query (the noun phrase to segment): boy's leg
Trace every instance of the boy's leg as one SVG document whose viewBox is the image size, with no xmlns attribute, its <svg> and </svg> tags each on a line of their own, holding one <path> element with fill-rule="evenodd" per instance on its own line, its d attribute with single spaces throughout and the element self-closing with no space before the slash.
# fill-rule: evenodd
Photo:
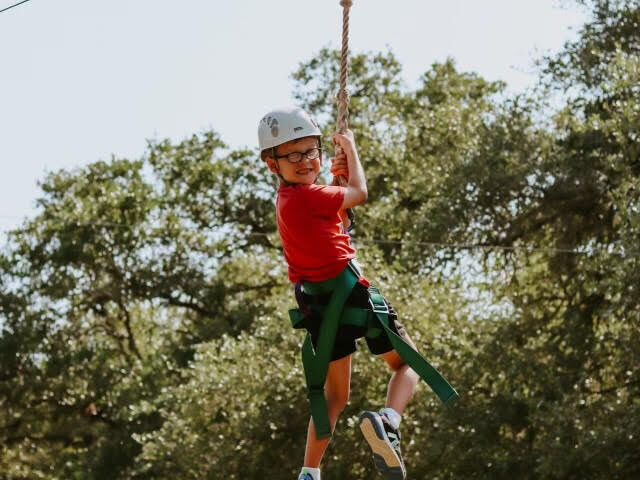
<svg viewBox="0 0 640 480">
<path fill-rule="evenodd" d="M 404 361 L 394 349 L 380 355 L 387 363 L 394 372 L 389 382 L 388 387 L 386 401 L 386 407 L 394 409 L 398 414 L 402 415 L 406 406 L 410 400 L 414 392 L 419 379 L 418 374 L 411 369 Z M 415 345 L 411 339 L 406 335 L 402 338 L 413 348 L 417 350 Z"/>
<path fill-rule="evenodd" d="M 351 366 L 351 354 L 340 359 L 330 362 L 326 381 L 325 382 L 325 396 L 327 400 L 329 418 L 332 431 L 335 427 L 339 415 L 346 405 L 349 397 Z M 312 418 L 309 423 L 304 463 L 305 467 L 319 468 L 322 457 L 328 445 L 330 438 L 322 439 L 316 439 L 316 433 Z"/>
<path fill-rule="evenodd" d="M 375 338 L 366 338 L 367 345 L 372 353 L 384 359 L 392 370 L 393 373 L 388 385 L 386 403 L 386 407 L 394 409 L 398 414 L 402 414 L 406 406 L 411 398 L 419 380 L 419 375 L 410 368 L 393 348 L 392 344 L 386 335 L 383 334 Z M 415 344 L 408 335 L 402 323 L 398 321 L 398 316 L 395 310 L 391 304 L 387 302 L 390 313 L 389 317 L 391 330 L 400 337 L 417 352 Z"/>
<path fill-rule="evenodd" d="M 420 377 L 409 367 L 394 349 L 378 355 L 384 359 L 394 372 L 389 382 L 385 410 L 380 412 L 364 411 L 360 417 L 360 427 L 366 440 L 372 449 L 374 463 L 378 471 L 391 480 L 406 480 L 406 470 L 400 449 L 400 434 L 398 429 L 402 414 L 413 394 Z M 415 349 L 415 345 L 402 329 L 401 335 L 405 341 Z"/>
</svg>

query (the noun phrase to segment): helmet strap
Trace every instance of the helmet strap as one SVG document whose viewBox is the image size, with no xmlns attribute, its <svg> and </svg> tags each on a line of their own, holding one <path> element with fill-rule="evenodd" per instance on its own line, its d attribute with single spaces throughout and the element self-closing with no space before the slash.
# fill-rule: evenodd
<svg viewBox="0 0 640 480">
<path fill-rule="evenodd" d="M 273 157 L 275 161 L 276 171 L 277 169 L 277 175 L 282 183 L 288 186 L 294 186 L 298 184 L 296 183 L 290 182 L 286 180 L 283 176 L 280 171 L 278 160 L 280 160 L 275 157 L 275 148 L 273 148 Z"/>
</svg>

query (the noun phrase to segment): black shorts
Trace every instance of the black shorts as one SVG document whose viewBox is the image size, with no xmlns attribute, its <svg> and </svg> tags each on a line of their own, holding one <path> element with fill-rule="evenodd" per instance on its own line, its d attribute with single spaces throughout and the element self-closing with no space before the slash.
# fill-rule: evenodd
<svg viewBox="0 0 640 480">
<path fill-rule="evenodd" d="M 365 336 L 367 328 L 348 325 L 339 325 L 336 336 L 331 361 L 343 358 L 355 352 L 357 339 Z M 353 307 L 371 310 L 368 291 L 364 285 L 356 283 L 350 295 L 347 299 L 345 305 Z M 384 332 L 375 338 L 364 338 L 371 353 L 378 355 L 392 351 L 393 346 Z M 316 313 L 310 318 L 306 320 L 306 327 L 311 336 L 312 342 L 316 349 L 322 317 Z M 391 305 L 387 302 L 390 308 L 389 321 L 391 330 L 406 340 L 407 335 L 403 325 L 398 321 L 397 314 Z M 303 293 L 304 304 L 311 305 L 315 304 L 322 305 L 327 305 L 332 294 L 312 296 Z"/>
</svg>

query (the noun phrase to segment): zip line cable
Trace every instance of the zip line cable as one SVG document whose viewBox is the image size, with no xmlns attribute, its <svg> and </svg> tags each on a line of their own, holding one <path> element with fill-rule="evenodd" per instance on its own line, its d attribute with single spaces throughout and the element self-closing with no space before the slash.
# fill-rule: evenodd
<svg viewBox="0 0 640 480">
<path fill-rule="evenodd" d="M 31 0 L 24 0 L 15 4 L 5 8 L 1 10 L 0 9 L 0 13 L 4 12 L 10 9 L 18 6 Z"/>
<path fill-rule="evenodd" d="M 586 255 L 604 251 L 609 254 L 631 258 L 640 258 L 640 250 L 617 251 L 604 248 L 590 248 L 583 250 L 578 250 L 570 248 L 542 247 L 528 245 L 514 246 L 487 244 L 448 243 L 438 242 L 428 242 L 405 240 L 396 240 L 376 238 L 357 238 L 352 238 L 354 243 L 383 245 L 414 246 L 432 248 L 457 250 L 514 251 L 525 251 L 531 253 L 552 253 L 578 255 Z M 115 228 L 132 229 L 133 225 L 109 222 L 62 222 L 62 226 Z M 253 232 L 244 234 L 248 237 L 269 237 L 277 232 L 269 233 Z M 191 231 L 205 230 L 203 228 L 180 227 L 182 230 Z M 143 229 L 160 228 L 144 224 Z M 0 218 L 11 219 L 16 219 L 19 217 L 1 216 Z M 11 233 L 10 231 L 4 233 Z"/>
</svg>

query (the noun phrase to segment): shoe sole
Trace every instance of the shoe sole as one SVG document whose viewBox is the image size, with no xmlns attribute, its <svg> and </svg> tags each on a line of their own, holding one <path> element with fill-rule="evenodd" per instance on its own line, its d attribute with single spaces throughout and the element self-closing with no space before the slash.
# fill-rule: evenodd
<svg viewBox="0 0 640 480">
<path fill-rule="evenodd" d="M 405 480 L 406 474 L 404 466 L 386 437 L 384 430 L 378 419 L 371 412 L 365 412 L 360 417 L 360 428 L 365 439 L 371 447 L 373 454 L 373 459 L 376 469 L 386 477 L 391 480 Z"/>
</svg>

